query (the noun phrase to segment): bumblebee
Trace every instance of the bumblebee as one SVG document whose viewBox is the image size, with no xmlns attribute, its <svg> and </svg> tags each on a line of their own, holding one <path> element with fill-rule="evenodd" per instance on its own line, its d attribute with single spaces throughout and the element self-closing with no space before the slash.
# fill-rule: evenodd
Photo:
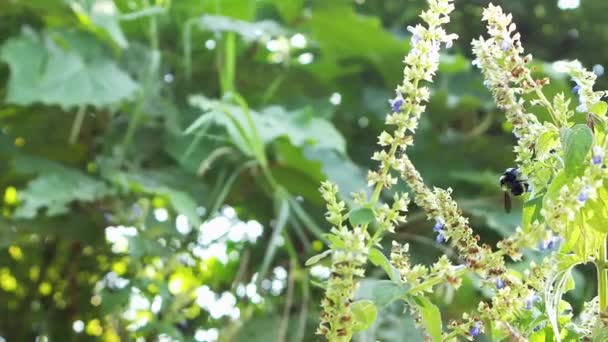
<svg viewBox="0 0 608 342">
<path fill-rule="evenodd" d="M 504 193 L 504 206 L 507 213 L 511 211 L 512 207 L 512 203 L 511 196 L 520 196 L 529 190 L 529 185 L 526 180 L 520 179 L 520 174 L 518 168 L 507 168 L 503 174 L 500 178 L 500 185 Z"/>
</svg>

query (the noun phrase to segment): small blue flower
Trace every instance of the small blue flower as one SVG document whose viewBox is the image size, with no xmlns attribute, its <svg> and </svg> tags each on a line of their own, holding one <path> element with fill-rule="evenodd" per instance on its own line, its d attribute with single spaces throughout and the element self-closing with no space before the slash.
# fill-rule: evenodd
<svg viewBox="0 0 608 342">
<path fill-rule="evenodd" d="M 491 88 L 491 82 L 489 80 L 485 80 L 483 83 L 484 86 L 489 89 Z"/>
<path fill-rule="evenodd" d="M 390 106 L 391 104 L 392 111 L 396 113 L 400 111 L 402 106 L 404 102 L 404 100 L 401 93 L 397 91 L 397 94 L 395 98 L 391 100 L 389 100 Z"/>
<path fill-rule="evenodd" d="M 598 165 L 602 163 L 602 157 L 598 155 L 594 155 L 592 159 L 594 165 Z"/>
<path fill-rule="evenodd" d="M 575 94 L 579 94 L 581 88 L 578 84 L 572 88 L 572 92 Z"/>
<path fill-rule="evenodd" d="M 481 323 L 479 322 L 475 322 L 471 327 L 469 331 L 469 335 L 474 338 L 480 335 L 481 333 Z"/>
<path fill-rule="evenodd" d="M 538 326 L 534 327 L 533 331 L 536 332 L 538 332 L 541 328 L 541 326 L 540 325 L 536 325 Z"/>
<path fill-rule="evenodd" d="M 501 42 L 500 46 L 502 50 L 506 52 L 507 51 L 511 48 L 512 44 L 510 40 L 511 39 L 505 39 Z"/>
<path fill-rule="evenodd" d="M 593 152 L 592 161 L 594 165 L 598 165 L 602 164 L 603 161 L 601 147 L 600 149 L 597 145 L 593 148 Z"/>
<path fill-rule="evenodd" d="M 444 236 L 442 231 L 440 231 L 436 238 L 436 242 L 440 244 L 443 244 L 445 241 L 445 236 Z"/>
<path fill-rule="evenodd" d="M 536 294 L 534 294 L 527 297 L 526 302 L 525 309 L 527 310 L 531 310 L 534 303 L 537 303 L 541 301 L 541 298 Z"/>
<path fill-rule="evenodd" d="M 499 290 L 504 288 L 505 286 L 505 285 L 504 281 L 500 278 L 499 277 L 496 281 L 496 288 L 499 289 Z"/>
<path fill-rule="evenodd" d="M 437 218 L 436 223 L 433 228 L 434 233 L 435 232 L 439 232 L 441 231 L 445 228 L 445 224 L 442 219 L 438 219 Z"/>
<path fill-rule="evenodd" d="M 590 198 L 588 193 L 588 189 L 586 188 L 581 191 L 581 192 L 578 197 L 578 201 L 582 203 L 586 202 Z"/>
</svg>

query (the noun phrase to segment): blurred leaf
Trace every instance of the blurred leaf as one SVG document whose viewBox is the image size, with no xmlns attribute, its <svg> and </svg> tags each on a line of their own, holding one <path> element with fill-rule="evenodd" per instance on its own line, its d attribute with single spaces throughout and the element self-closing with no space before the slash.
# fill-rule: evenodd
<svg viewBox="0 0 608 342">
<path fill-rule="evenodd" d="M 399 271 L 394 268 L 386 256 L 379 250 L 375 248 L 371 248 L 369 252 L 369 259 L 373 264 L 382 268 L 393 282 L 398 283 L 401 281 Z"/>
<path fill-rule="evenodd" d="M 46 216 L 54 216 L 68 213 L 69 210 L 68 205 L 74 201 L 87 202 L 91 202 L 101 198 L 108 194 L 108 189 L 103 182 L 90 177 L 76 170 L 70 169 L 65 169 L 60 171 L 50 171 L 42 175 L 31 181 L 25 189 L 19 192 L 19 197 L 23 203 L 15 212 L 16 218 L 34 218 L 40 209 L 46 208 Z"/>
<path fill-rule="evenodd" d="M 326 251 L 311 257 L 305 262 L 305 266 L 311 266 L 317 263 L 321 260 L 330 255 L 332 251 L 333 250 L 326 250 Z"/>
<path fill-rule="evenodd" d="M 375 322 L 377 315 L 377 311 L 376 307 L 372 301 L 368 300 L 360 300 L 353 303 L 351 308 L 353 315 L 354 320 L 353 323 L 353 328 L 355 332 L 360 331 L 366 330 Z"/>
<path fill-rule="evenodd" d="M 605 116 L 607 111 L 608 111 L 608 103 L 607 103 L 603 101 L 599 101 L 599 102 L 592 106 L 590 110 L 593 113 L 600 117 L 604 117 Z"/>
<path fill-rule="evenodd" d="M 223 16 L 210 15 L 206 15 L 201 17 L 198 23 L 199 27 L 203 30 L 209 30 L 219 35 L 220 33 L 227 32 L 233 32 L 238 34 L 245 42 L 250 43 L 265 37 L 272 36 L 278 36 L 284 34 L 285 30 L 280 25 L 273 21 L 262 21 L 253 23 Z"/>
<path fill-rule="evenodd" d="M 82 34 L 58 34 L 57 37 L 69 44 L 69 50 L 54 43 L 52 39 L 45 35 L 40 36 L 30 29 L 24 29 L 21 36 L 9 39 L 2 47 L 0 51 L 0 58 L 9 64 L 11 70 L 6 101 L 10 103 L 25 105 L 41 102 L 50 105 L 59 105 L 65 108 L 84 105 L 89 105 L 101 107 L 116 103 L 125 99 L 132 99 L 138 87 L 131 77 L 119 69 L 113 61 L 102 54 L 90 55 L 100 49 L 98 44 L 92 37 Z M 80 52 L 84 50 L 93 50 L 85 57 L 73 50 Z"/>
<path fill-rule="evenodd" d="M 352 210 L 349 214 L 349 220 L 352 226 L 364 225 L 373 222 L 375 218 L 374 215 L 373 211 L 369 208 L 359 208 Z"/>
<path fill-rule="evenodd" d="M 561 130 L 560 135 L 561 140 L 564 151 L 564 161 L 566 174 L 571 177 L 573 177 L 581 172 L 588 163 L 586 163 L 588 154 L 593 144 L 593 134 L 588 126 L 582 124 L 578 124 L 571 128 L 565 128 Z"/>
<path fill-rule="evenodd" d="M 358 299 L 367 299 L 373 301 L 379 309 L 401 298 L 407 294 L 409 287 L 405 285 L 400 285 L 388 280 L 366 279 L 361 281 L 360 286 L 355 297 Z"/>
<path fill-rule="evenodd" d="M 294 21 L 300 14 L 303 6 L 304 0 L 292 0 L 288 1 L 282 0 L 272 0 L 272 2 L 286 22 L 290 22 Z"/>
<path fill-rule="evenodd" d="M 335 149 L 341 153 L 345 153 L 345 140 L 337 129 L 327 120 L 316 117 L 310 108 L 290 112 L 279 106 L 272 106 L 261 110 L 261 112 L 249 111 L 259 136 L 265 144 L 272 142 L 279 138 L 285 137 L 289 139 L 293 145 L 298 146 L 310 145 L 319 148 Z M 214 100 L 208 99 L 203 96 L 191 96 L 190 101 L 191 105 L 201 108 L 206 112 L 186 129 L 186 133 L 194 133 L 207 122 L 211 121 L 223 126 L 227 129 L 232 140 L 244 152 L 248 153 L 250 147 L 247 142 L 248 137 L 253 133 L 244 124 L 247 120 L 241 108 L 233 105 Z"/>
<path fill-rule="evenodd" d="M 133 172 L 127 173 L 116 170 L 106 170 L 104 177 L 119 186 L 128 191 L 139 192 L 158 195 L 167 197 L 168 201 L 176 212 L 185 215 L 188 219 L 189 223 L 195 227 L 199 227 L 202 223 L 196 209 L 198 205 L 191 195 L 186 192 L 178 190 L 165 184 L 162 175 L 144 172 L 140 173 Z"/>
<path fill-rule="evenodd" d="M 434 342 L 442 342 L 442 325 L 441 314 L 438 307 L 436 306 L 425 297 L 417 296 L 412 298 L 417 305 L 421 315 L 423 324 L 426 330 L 431 337 Z"/>
<path fill-rule="evenodd" d="M 522 223 L 524 231 L 528 231 L 532 224 L 536 221 L 542 222 L 543 218 L 541 215 L 541 211 L 543 203 L 544 195 L 540 195 L 524 203 L 523 214 L 523 218 Z"/>
<path fill-rule="evenodd" d="M 468 71 L 471 67 L 471 63 L 465 56 L 458 54 L 453 55 L 441 54 L 440 57 L 439 73 L 445 73 L 450 74 Z"/>
<path fill-rule="evenodd" d="M 86 0 L 76 0 L 74 1 L 70 1 L 70 5 L 82 23 L 86 25 L 89 24 L 95 25 L 105 31 L 119 47 L 126 48 L 128 44 L 127 40 L 120 26 L 119 19 L 120 13 L 112 0 L 96 0 L 92 1 Z"/>
<path fill-rule="evenodd" d="M 312 9 L 313 13 L 308 23 L 313 38 L 318 42 L 320 49 L 324 51 L 323 58 L 337 65 L 341 61 L 351 58 L 364 58 L 380 70 L 387 83 L 394 83 L 402 76 L 394 72 L 398 70 L 395 65 L 395 61 L 400 61 L 407 47 L 407 43 L 399 41 L 391 34 L 383 29 L 380 22 L 377 18 L 361 16 L 354 11 L 351 2 L 338 0 L 334 1 L 315 0 Z"/>
</svg>

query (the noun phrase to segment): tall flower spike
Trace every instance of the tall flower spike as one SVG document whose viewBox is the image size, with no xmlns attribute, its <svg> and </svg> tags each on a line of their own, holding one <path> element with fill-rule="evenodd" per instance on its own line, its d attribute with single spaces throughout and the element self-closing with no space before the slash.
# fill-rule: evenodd
<svg viewBox="0 0 608 342">
<path fill-rule="evenodd" d="M 418 126 L 418 121 L 430 96 L 430 90 L 419 83 L 423 81 L 432 81 L 439 65 L 439 53 L 442 43 L 448 48 L 458 36 L 451 34 L 447 34 L 441 26 L 449 22 L 449 15 L 454 9 L 453 0 L 428 0 L 428 9 L 422 13 L 421 17 L 426 24 L 407 28 L 412 34 L 412 48 L 405 58 L 404 81 L 396 90 L 396 97 L 389 101 L 391 112 L 387 115 L 386 124 L 396 126 L 393 133 L 382 132 L 379 137 L 380 150 L 374 153 L 372 159 L 380 163 L 379 169 L 368 173 L 368 184 L 374 187 L 373 193 L 366 206 L 372 208 L 377 224 L 377 230 L 373 237 L 369 237 L 366 224 L 356 226 L 351 229 L 346 226 L 342 212 L 344 208 L 343 203 L 336 200 L 337 192 L 336 186 L 325 182 L 321 188 L 323 197 L 328 204 L 327 220 L 333 225 L 332 234 L 335 238 L 345 243 L 346 247 L 333 245 L 330 253 L 332 258 L 332 275 L 329 280 L 322 306 L 321 322 L 317 332 L 332 341 L 349 341 L 353 333 L 353 320 L 351 305 L 357 285 L 357 278 L 364 276 L 363 269 L 369 249 L 378 244 L 384 232 L 393 231 L 395 225 L 405 221 L 404 213 L 407 209 L 409 200 L 405 194 L 398 194 L 394 197 L 392 206 L 385 204 L 377 205 L 382 190 L 396 184 L 398 179 L 391 175 L 391 170 L 400 171 L 402 162 L 401 157 L 409 146 L 413 144 L 413 134 Z M 413 277 L 424 276 L 429 272 L 424 268 L 420 267 L 410 270 L 403 249 L 399 252 L 404 274 Z M 438 262 L 437 273 L 442 275 L 454 273 L 452 266 L 445 262 Z"/>
</svg>

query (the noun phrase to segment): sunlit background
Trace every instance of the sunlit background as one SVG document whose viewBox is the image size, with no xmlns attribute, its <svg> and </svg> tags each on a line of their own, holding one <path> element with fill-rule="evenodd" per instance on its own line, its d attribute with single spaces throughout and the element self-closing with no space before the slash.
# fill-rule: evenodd
<svg viewBox="0 0 608 342">
<path fill-rule="evenodd" d="M 338 183 L 343 196 L 366 187 L 365 175 L 391 98 L 401 76 L 410 37 L 406 27 L 417 22 L 424 0 L 10 0 L 0 2 L 0 190 L 3 195 L 0 224 L 0 341 L 314 341 L 323 282 L 331 273 L 324 263 L 306 268 L 304 260 L 324 250 L 323 233 L 330 229 L 323 219 L 324 205 L 316 189 L 326 177 Z M 442 63 L 427 116 L 423 119 L 412 157 L 430 184 L 453 187 L 459 203 L 485 241 L 490 243 L 513 233 L 522 213 L 505 213 L 498 181 L 499 172 L 512 165 L 512 138 L 502 113 L 496 110 L 477 70 L 471 67 L 470 40 L 485 32 L 479 17 L 487 1 L 459 0 L 450 30 L 462 37 L 442 59 Z M 553 74 L 552 62 L 576 57 L 599 76 L 600 87 L 608 85 L 604 76 L 608 55 L 608 2 L 601 0 L 495 0 L 514 15 L 527 51 L 535 55 L 538 72 Z M 415 262 L 432 263 L 442 252 L 454 257 L 449 248 L 436 243 L 426 217 L 412 206 L 409 221 L 388 239 L 411 243 Z M 409 316 L 397 305 L 383 309 L 373 328 L 355 337 L 357 341 L 422 341 Z M 469 277 L 458 291 L 446 286 L 434 294 L 447 322 L 485 297 L 476 278 Z M 577 290 L 567 296 L 577 314 L 594 291 L 594 274 L 583 267 L 576 271 Z M 547 92 L 570 91 L 570 81 L 557 78 Z M 530 261 L 543 256 L 541 252 L 528 255 Z M 383 276 L 370 269 L 369 277 Z"/>
</svg>

